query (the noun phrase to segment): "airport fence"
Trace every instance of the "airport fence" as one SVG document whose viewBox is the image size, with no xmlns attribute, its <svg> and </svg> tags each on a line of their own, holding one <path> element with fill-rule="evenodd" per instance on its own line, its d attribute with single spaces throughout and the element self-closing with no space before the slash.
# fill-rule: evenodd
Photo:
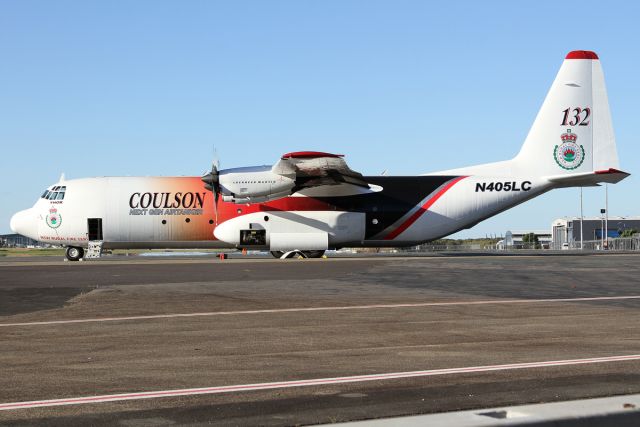
<svg viewBox="0 0 640 427">
<path fill-rule="evenodd" d="M 550 249 L 551 244 L 547 242 L 542 243 L 526 242 L 518 242 L 518 244 L 507 248 L 501 247 L 497 248 L 494 244 L 485 244 L 435 245 L 425 244 L 415 247 L 403 249 L 403 251 L 412 252 L 428 252 L 451 251 L 497 251 L 540 250 L 542 251 Z M 592 240 L 583 242 L 584 250 L 591 251 L 609 250 L 610 251 L 640 251 L 640 234 L 637 234 L 632 237 L 609 238 L 604 246 L 602 240 Z M 582 249 L 578 240 L 567 246 L 562 249 L 577 250 Z"/>
<path fill-rule="evenodd" d="M 583 241 L 583 246 L 585 250 L 591 250 L 595 251 L 604 249 L 612 251 L 640 251 L 640 236 L 633 236 L 635 237 L 615 238 L 611 238 L 603 244 L 602 240 Z M 580 241 L 574 243 L 573 249 L 580 249 Z"/>
</svg>

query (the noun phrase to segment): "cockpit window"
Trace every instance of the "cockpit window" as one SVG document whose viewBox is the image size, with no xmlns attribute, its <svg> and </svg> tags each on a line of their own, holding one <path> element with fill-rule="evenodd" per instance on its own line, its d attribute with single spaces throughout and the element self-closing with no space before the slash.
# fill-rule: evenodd
<svg viewBox="0 0 640 427">
<path fill-rule="evenodd" d="M 65 196 L 66 190 L 66 186 L 56 186 L 49 190 L 45 190 L 45 191 L 41 197 L 42 198 L 49 200 L 63 200 Z"/>
<path fill-rule="evenodd" d="M 64 196 L 66 191 L 67 191 L 67 187 L 64 185 L 57 185 L 50 190 L 44 190 L 44 192 L 40 198 L 50 200 L 64 200 Z"/>
</svg>

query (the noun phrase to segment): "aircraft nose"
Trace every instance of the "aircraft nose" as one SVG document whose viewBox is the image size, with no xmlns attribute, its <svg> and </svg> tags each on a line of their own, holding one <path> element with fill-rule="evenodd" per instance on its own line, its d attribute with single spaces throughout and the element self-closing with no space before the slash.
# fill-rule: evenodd
<svg viewBox="0 0 640 427">
<path fill-rule="evenodd" d="M 38 239 L 38 224 L 36 216 L 33 209 L 28 209 L 20 211 L 13 215 L 10 221 L 10 227 L 13 232 L 30 238 L 36 240 Z"/>
</svg>

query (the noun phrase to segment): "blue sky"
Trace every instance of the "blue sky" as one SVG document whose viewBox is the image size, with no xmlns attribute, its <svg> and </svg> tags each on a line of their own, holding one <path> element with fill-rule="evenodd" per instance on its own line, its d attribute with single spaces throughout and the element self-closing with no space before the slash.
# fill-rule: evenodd
<svg viewBox="0 0 640 427">
<path fill-rule="evenodd" d="M 210 166 L 213 145 L 217 147 L 223 168 L 272 163 L 288 151 L 315 150 L 344 153 L 351 167 L 366 174 L 414 174 L 510 158 L 517 152 L 566 53 L 579 48 L 598 52 L 604 68 L 622 168 L 635 175 L 609 189 L 611 215 L 640 215 L 638 125 L 640 90 L 638 51 L 640 6 L 635 2 L 562 2 L 290 1 L 13 1 L 0 1 L 0 116 L 1 176 L 0 233 L 8 232 L 11 213 L 31 206 L 46 186 L 56 181 L 62 171 L 70 178 L 109 175 L 199 175 Z M 458 236 L 483 236 L 511 230 L 546 229 L 556 217 L 579 214 L 579 189 L 554 191 L 482 223 Z M 604 189 L 585 189 L 585 215 L 596 215 L 604 202 Z"/>
</svg>

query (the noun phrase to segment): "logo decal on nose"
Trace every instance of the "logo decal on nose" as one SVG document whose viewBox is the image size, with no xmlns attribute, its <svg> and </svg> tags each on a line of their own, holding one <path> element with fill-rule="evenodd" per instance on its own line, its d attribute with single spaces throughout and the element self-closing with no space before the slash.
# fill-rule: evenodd
<svg viewBox="0 0 640 427">
<path fill-rule="evenodd" d="M 46 217 L 46 222 L 49 227 L 53 228 L 57 228 L 61 225 L 62 221 L 62 216 L 58 213 L 56 208 L 50 208 L 49 213 Z"/>
</svg>

